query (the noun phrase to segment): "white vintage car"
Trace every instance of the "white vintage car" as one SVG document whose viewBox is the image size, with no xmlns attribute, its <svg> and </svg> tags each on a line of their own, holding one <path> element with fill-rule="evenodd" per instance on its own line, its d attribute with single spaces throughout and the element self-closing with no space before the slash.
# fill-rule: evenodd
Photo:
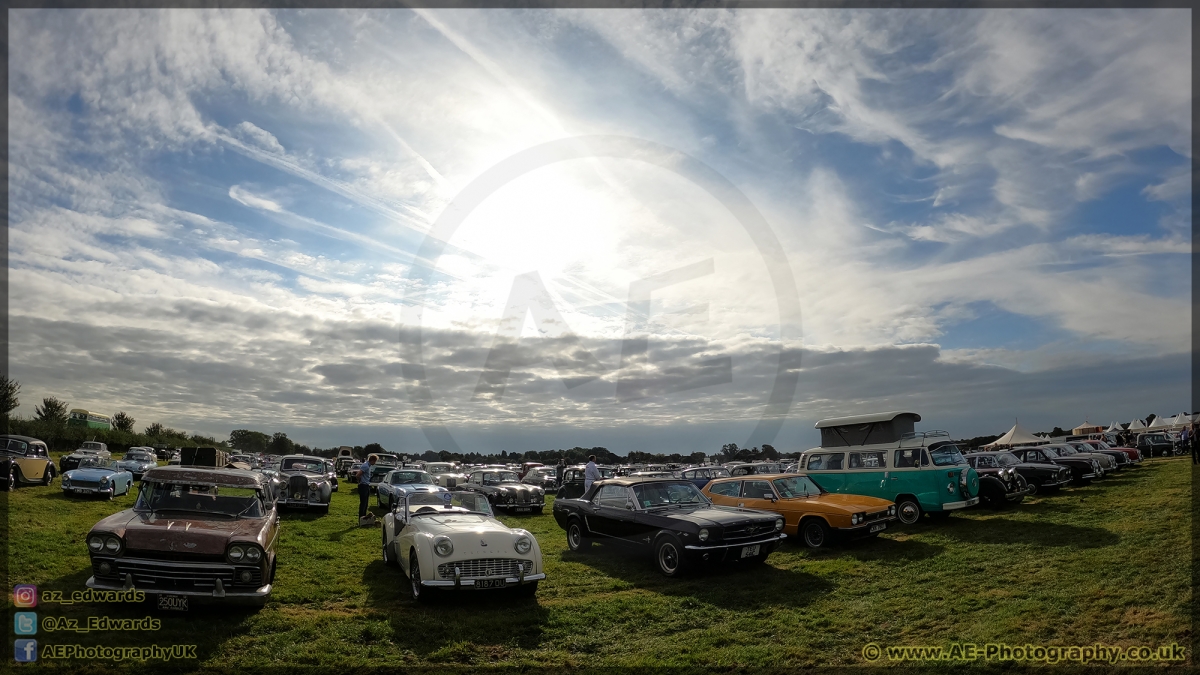
<svg viewBox="0 0 1200 675">
<path fill-rule="evenodd" d="M 524 529 L 511 529 L 496 519 L 485 495 L 471 492 L 420 492 L 407 494 L 383 519 L 382 554 L 386 565 L 399 565 L 410 581 L 412 597 L 419 601 L 429 600 L 428 589 L 478 590 L 483 589 L 514 588 L 523 595 L 534 596 L 540 580 L 545 578 L 540 548 L 535 537 Z"/>
</svg>

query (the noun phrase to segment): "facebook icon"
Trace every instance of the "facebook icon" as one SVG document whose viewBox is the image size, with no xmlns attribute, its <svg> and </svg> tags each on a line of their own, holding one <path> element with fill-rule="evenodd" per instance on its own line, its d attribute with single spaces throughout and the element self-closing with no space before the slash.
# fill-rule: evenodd
<svg viewBox="0 0 1200 675">
<path fill-rule="evenodd" d="M 15 650 L 14 654 L 16 662 L 32 662 L 37 660 L 37 641 L 33 639 L 19 639 L 15 641 Z"/>
</svg>

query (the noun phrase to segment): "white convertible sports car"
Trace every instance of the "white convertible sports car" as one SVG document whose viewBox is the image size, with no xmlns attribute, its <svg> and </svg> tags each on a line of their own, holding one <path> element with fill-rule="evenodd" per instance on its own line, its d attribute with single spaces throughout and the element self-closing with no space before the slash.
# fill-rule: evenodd
<svg viewBox="0 0 1200 675">
<path fill-rule="evenodd" d="M 428 589 L 476 590 L 481 589 L 514 588 L 523 595 L 534 596 L 539 580 L 545 579 L 540 548 L 535 537 L 524 529 L 511 529 L 496 519 L 485 495 L 471 492 L 418 492 L 406 494 L 384 518 L 382 540 L 383 560 L 390 565 L 399 565 L 410 581 L 412 597 L 419 601 L 429 600 Z"/>
</svg>

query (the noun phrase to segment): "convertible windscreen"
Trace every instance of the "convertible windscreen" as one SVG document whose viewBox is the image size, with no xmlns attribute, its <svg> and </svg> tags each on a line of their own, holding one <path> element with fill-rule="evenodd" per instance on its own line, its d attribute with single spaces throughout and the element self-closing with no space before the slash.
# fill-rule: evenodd
<svg viewBox="0 0 1200 675">
<path fill-rule="evenodd" d="M 232 518 L 243 517 L 261 517 L 263 513 L 262 502 L 256 490 L 249 488 L 187 485 L 159 483 L 143 483 L 134 510 L 149 510 L 155 512 L 185 513 L 192 517 L 202 517 L 207 516 Z"/>
<path fill-rule="evenodd" d="M 390 484 L 426 484 L 430 485 L 434 484 L 434 480 L 430 474 L 418 471 L 405 471 L 401 472 L 395 472 L 391 475 Z"/>
<path fill-rule="evenodd" d="M 416 493 L 408 495 L 405 501 L 409 515 L 415 516 L 460 513 L 471 513 L 490 517 L 494 515 L 490 503 L 485 495 L 473 492 L 441 492 L 439 493 Z"/>
<path fill-rule="evenodd" d="M 638 503 L 644 508 L 650 508 L 658 506 L 690 504 L 708 504 L 709 502 L 692 482 L 662 482 L 634 485 L 633 490 Z"/>
<path fill-rule="evenodd" d="M 780 496 L 784 498 L 801 497 L 806 497 L 821 494 L 821 488 L 814 482 L 806 476 L 795 476 L 793 477 L 775 479 L 773 482 Z"/>
</svg>

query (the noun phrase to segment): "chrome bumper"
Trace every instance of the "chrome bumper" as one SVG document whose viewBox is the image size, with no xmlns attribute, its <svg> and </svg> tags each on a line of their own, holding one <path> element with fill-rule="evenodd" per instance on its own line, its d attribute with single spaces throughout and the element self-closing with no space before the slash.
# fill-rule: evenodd
<svg viewBox="0 0 1200 675">
<path fill-rule="evenodd" d="M 711 545 L 709 546 L 687 545 L 683 546 L 687 550 L 714 550 L 735 548 L 779 542 L 786 538 L 787 535 L 781 532 L 770 538 L 753 541 Z"/>
<path fill-rule="evenodd" d="M 272 591 L 272 584 L 267 584 L 252 591 L 228 591 L 224 589 L 222 581 L 218 580 L 216 588 L 212 591 L 178 590 L 148 590 L 135 587 L 127 573 L 126 581 L 122 583 L 99 581 L 93 576 L 87 580 L 86 585 L 90 589 L 119 591 L 130 590 L 138 590 L 148 596 L 167 595 L 185 596 L 234 603 L 241 601 L 250 601 L 260 605 Z"/>
<path fill-rule="evenodd" d="M 862 523 L 858 525 L 842 528 L 833 528 L 834 531 L 848 533 L 858 533 L 859 531 L 868 530 L 869 527 L 882 523 L 886 524 L 897 520 L 897 516 L 889 516 Z"/>
<path fill-rule="evenodd" d="M 424 587 L 440 588 L 473 589 L 476 581 L 482 581 L 489 578 L 459 577 L 454 580 L 422 580 L 420 584 Z M 543 572 L 537 574 L 523 575 L 519 577 L 508 577 L 504 578 L 506 586 L 517 586 L 529 582 L 542 580 L 547 577 Z"/>
<path fill-rule="evenodd" d="M 69 486 L 61 488 L 65 494 L 104 494 L 115 491 L 113 485 L 103 489 L 98 487 L 80 487 Z"/>
<path fill-rule="evenodd" d="M 967 500 L 955 502 L 949 502 L 941 504 L 941 510 L 945 511 L 963 509 L 978 504 L 980 500 L 979 496 Z"/>
<path fill-rule="evenodd" d="M 1014 501 L 1029 495 L 1033 494 L 1036 488 L 1031 485 L 1027 485 L 1026 489 L 1006 494 L 1006 499 L 1010 501 Z"/>
</svg>

